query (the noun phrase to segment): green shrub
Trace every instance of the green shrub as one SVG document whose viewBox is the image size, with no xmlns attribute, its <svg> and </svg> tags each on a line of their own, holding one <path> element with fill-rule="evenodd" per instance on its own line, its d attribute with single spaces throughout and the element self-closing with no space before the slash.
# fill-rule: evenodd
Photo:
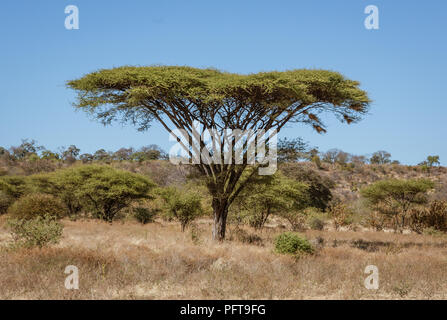
<svg viewBox="0 0 447 320">
<path fill-rule="evenodd" d="M 30 194 L 22 197 L 9 207 L 8 212 L 12 217 L 19 219 L 32 219 L 38 216 L 42 217 L 47 216 L 57 218 L 61 218 L 66 213 L 66 209 L 60 200 L 50 195 L 35 193 L 37 194 Z"/>
<path fill-rule="evenodd" d="M 275 249 L 276 252 L 284 254 L 292 254 L 313 253 L 314 250 L 308 240 L 300 237 L 299 234 L 292 232 L 286 232 L 277 236 L 274 241 Z"/>
<path fill-rule="evenodd" d="M 192 191 L 188 191 L 175 188 L 167 188 L 161 192 L 161 197 L 165 200 L 167 207 L 167 214 L 169 218 L 174 218 L 180 222 L 182 231 L 183 233 L 188 225 L 204 213 L 202 206 L 201 197 L 199 193 Z"/>
<path fill-rule="evenodd" d="M 14 199 L 6 194 L 6 193 L 0 190 L 0 214 L 2 214 L 6 213 L 8 209 L 12 204 L 14 201 Z"/>
<path fill-rule="evenodd" d="M 10 219 L 7 223 L 16 245 L 27 247 L 39 247 L 41 248 L 49 244 L 57 244 L 62 236 L 63 226 L 53 217 L 47 215 L 45 216 L 36 216 L 35 218 L 27 220 L 23 219 Z"/>
<path fill-rule="evenodd" d="M 145 224 L 153 222 L 157 214 L 157 210 L 153 209 L 152 210 L 147 208 L 141 207 L 137 207 L 133 209 L 134 215 L 134 216 L 140 223 Z"/>
<path fill-rule="evenodd" d="M 0 179 L 0 190 L 9 197 L 14 198 L 12 199 L 17 199 L 26 194 L 30 192 L 30 189 L 27 178 L 22 176 L 2 176 Z"/>
<path fill-rule="evenodd" d="M 51 194 L 60 197 L 67 207 L 72 216 L 81 210 L 81 209 L 92 212 L 93 216 L 111 222 L 114 218 L 121 210 L 130 206 L 134 201 L 152 198 L 149 192 L 156 186 L 153 182 L 141 175 L 122 170 L 119 170 L 109 166 L 91 165 L 83 165 L 62 170 L 46 175 L 40 175 L 32 178 L 33 182 L 41 192 Z"/>
<path fill-rule="evenodd" d="M 387 216 L 393 220 L 394 229 L 402 231 L 409 223 L 408 214 L 415 206 L 427 203 L 428 198 L 426 193 L 435 187 L 435 183 L 427 179 L 410 179 L 406 180 L 392 179 L 387 179 L 376 182 L 364 188 L 360 191 L 361 195 L 367 200 L 371 209 L 379 212 L 379 213 Z"/>
</svg>

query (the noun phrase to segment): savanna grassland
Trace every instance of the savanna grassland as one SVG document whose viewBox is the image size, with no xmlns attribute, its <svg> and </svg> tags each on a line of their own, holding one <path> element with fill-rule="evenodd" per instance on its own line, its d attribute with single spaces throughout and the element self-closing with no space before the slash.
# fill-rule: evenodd
<svg viewBox="0 0 447 320">
<path fill-rule="evenodd" d="M 314 255 L 297 258 L 275 253 L 272 243 L 274 235 L 283 231 L 280 226 L 269 226 L 257 234 L 260 238 L 257 243 L 249 243 L 230 228 L 229 239 L 222 243 L 212 242 L 210 232 L 211 220 L 201 220 L 197 223 L 196 236 L 192 237 L 191 231 L 182 233 L 178 224 L 159 221 L 145 225 L 130 221 L 111 224 L 98 221 L 64 221 L 63 239 L 58 245 L 45 248 L 0 250 L 0 299 L 7 299 L 447 299 L 447 236 L 437 236 L 366 231 L 309 231 L 303 232 L 308 239 L 320 239 L 317 251 Z M 66 265 L 75 265 L 80 269 L 80 290 L 67 290 L 64 286 Z M 365 267 L 372 264 L 379 267 L 380 285 L 378 290 L 368 290 L 364 288 Z M 2 245 L 10 239 L 8 232 L 2 227 L 0 237 Z"/>
<path fill-rule="evenodd" d="M 273 203 L 272 212 L 260 225 L 257 214 L 263 207 L 250 208 L 259 198 L 252 199 L 248 209 L 241 200 L 230 211 L 225 241 L 212 240 L 212 214 L 206 190 L 189 166 L 173 166 L 166 160 L 93 160 L 94 166 L 80 160 L 28 158 L 20 160 L 2 160 L 0 186 L 3 193 L 4 213 L 0 215 L 0 299 L 447 299 L 447 234 L 442 230 L 446 226 L 423 220 L 412 221 L 412 215 L 433 213 L 445 218 L 447 170 L 443 167 L 406 166 L 398 164 L 332 163 L 328 161 L 281 163 L 279 167 L 280 180 L 267 191 L 255 186 L 256 192 L 266 198 L 282 198 L 281 190 L 302 190 L 292 188 L 294 181 L 309 180 L 320 198 L 328 202 L 326 209 L 299 209 L 288 205 L 290 198 Z M 385 211 L 368 203 L 363 189 L 389 179 L 404 182 L 395 188 L 406 187 L 406 181 L 414 181 L 408 190 L 416 188 L 419 196 L 406 214 L 406 224 L 397 227 L 391 217 L 400 217 L 396 206 Z M 8 221 L 17 216 L 25 220 L 42 211 L 68 211 L 57 219 L 59 226 L 55 233 L 62 232 L 53 243 L 42 241 L 19 245 Z M 312 246 L 312 252 L 300 254 L 280 254 L 276 247 L 275 238 L 287 231 L 293 231 Z M 104 213 L 100 203 L 109 208 L 115 205 L 101 189 L 115 192 L 111 198 L 118 197 L 127 180 L 140 187 L 130 191 L 141 197 L 125 203 L 124 207 Z M 79 290 L 67 290 L 63 284 L 67 276 L 64 272 L 69 264 L 79 268 Z M 365 268 L 369 265 L 377 266 L 379 273 L 379 289 L 373 290 L 365 289 Z M 139 208 L 148 217 L 143 222 L 133 211 Z M 241 199 L 251 199 L 252 188 Z M 376 220 L 377 216 L 386 217 L 379 226 Z M 88 178 L 76 179 L 79 172 Z M 397 210 L 395 216 L 389 214 L 390 209 Z M 141 192 L 152 196 L 146 197 L 136 194 Z M 60 209 L 69 204 L 69 209 Z"/>
</svg>

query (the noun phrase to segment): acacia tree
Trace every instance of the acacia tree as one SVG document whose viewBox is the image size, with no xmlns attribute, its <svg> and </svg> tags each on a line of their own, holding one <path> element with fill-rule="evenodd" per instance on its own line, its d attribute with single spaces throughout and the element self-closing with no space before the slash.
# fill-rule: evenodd
<svg viewBox="0 0 447 320">
<path fill-rule="evenodd" d="M 181 143 L 181 138 L 185 138 L 190 142 L 196 139 L 195 122 L 207 130 L 212 130 L 219 137 L 223 137 L 219 144 L 221 151 L 229 147 L 234 161 L 234 138 L 229 142 L 225 135 L 226 130 L 247 130 L 255 134 L 275 129 L 278 133 L 287 123 L 300 122 L 311 126 L 318 132 L 325 132 L 325 126 L 320 119 L 320 113 L 326 111 L 333 113 L 342 121 L 349 123 L 359 120 L 366 112 L 370 101 L 365 91 L 359 89 L 359 83 L 348 79 L 336 72 L 321 70 L 294 70 L 282 72 L 267 72 L 245 75 L 223 72 L 213 69 L 199 69 L 190 67 L 166 66 L 135 67 L 126 66 L 117 68 L 99 70 L 67 83 L 68 87 L 77 91 L 78 95 L 75 107 L 89 112 L 104 124 L 109 124 L 114 120 L 129 121 L 141 130 L 146 130 L 154 119 L 174 136 L 179 128 L 185 137 L 176 137 L 192 158 L 192 151 L 197 153 L 196 146 Z M 195 164 L 202 174 L 207 177 L 207 186 L 213 198 L 212 203 L 214 214 L 213 239 L 224 240 L 228 208 L 250 179 L 257 171 L 252 169 L 250 174 L 243 174 L 246 169 L 254 165 L 248 161 L 242 163 L 222 161 L 225 155 L 221 152 L 222 162 L 218 163 L 205 161 Z M 217 155 L 201 140 L 198 153 L 202 156 Z M 242 156 L 247 159 L 249 148 L 243 147 Z M 202 148 L 208 148 L 208 154 L 201 152 Z M 265 141 L 269 148 L 269 136 Z M 255 167 L 263 166 L 258 162 Z"/>
</svg>

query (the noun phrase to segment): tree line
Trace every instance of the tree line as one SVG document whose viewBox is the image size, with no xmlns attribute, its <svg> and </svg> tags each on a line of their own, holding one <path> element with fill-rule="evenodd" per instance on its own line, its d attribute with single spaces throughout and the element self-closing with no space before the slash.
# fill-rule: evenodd
<svg viewBox="0 0 447 320">
<path fill-rule="evenodd" d="M 95 161 L 135 161 L 140 162 L 150 160 L 167 160 L 168 158 L 167 153 L 156 144 L 152 144 L 136 149 L 131 147 L 127 148 L 121 148 L 116 151 L 107 151 L 101 148 L 93 153 L 81 153 L 80 149 L 74 145 L 71 145 L 67 147 L 62 147 L 57 151 L 52 151 L 47 149 L 43 146 L 39 145 L 37 141 L 33 139 L 23 139 L 21 144 L 18 146 L 13 146 L 8 149 L 0 146 L 0 156 L 4 159 L 15 161 L 26 160 L 36 160 L 40 159 L 47 160 L 60 160 L 70 163 L 80 159 L 84 163 Z"/>
</svg>

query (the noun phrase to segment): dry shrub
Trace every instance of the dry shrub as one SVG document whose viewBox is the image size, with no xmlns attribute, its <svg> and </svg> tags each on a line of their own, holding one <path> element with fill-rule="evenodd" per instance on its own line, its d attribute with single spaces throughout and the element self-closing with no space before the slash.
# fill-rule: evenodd
<svg viewBox="0 0 447 320">
<path fill-rule="evenodd" d="M 261 237 L 254 233 L 250 233 L 243 229 L 239 227 L 235 227 L 232 231 L 229 238 L 231 240 L 235 240 L 239 242 L 247 244 L 251 244 L 261 246 L 263 245 L 263 241 Z"/>
<path fill-rule="evenodd" d="M 332 218 L 334 222 L 335 229 L 338 230 L 341 226 L 345 226 L 350 224 L 352 221 L 351 216 L 351 212 L 347 205 L 343 203 L 340 202 L 332 204 L 329 208 L 329 214 Z"/>
<path fill-rule="evenodd" d="M 440 231 L 445 232 L 447 231 L 447 201 L 442 201 L 434 200 L 428 208 L 421 208 L 415 209 L 411 212 L 410 217 L 410 226 L 412 230 L 418 233 L 422 233 L 425 229 L 429 229 L 429 228 Z"/>
<path fill-rule="evenodd" d="M 10 207 L 9 206 L 8 212 L 13 218 L 22 219 L 32 219 L 38 216 L 43 217 L 48 216 L 58 218 L 60 218 L 65 215 L 66 211 L 65 207 L 60 200 L 50 195 L 37 193 L 23 196 Z"/>
</svg>

